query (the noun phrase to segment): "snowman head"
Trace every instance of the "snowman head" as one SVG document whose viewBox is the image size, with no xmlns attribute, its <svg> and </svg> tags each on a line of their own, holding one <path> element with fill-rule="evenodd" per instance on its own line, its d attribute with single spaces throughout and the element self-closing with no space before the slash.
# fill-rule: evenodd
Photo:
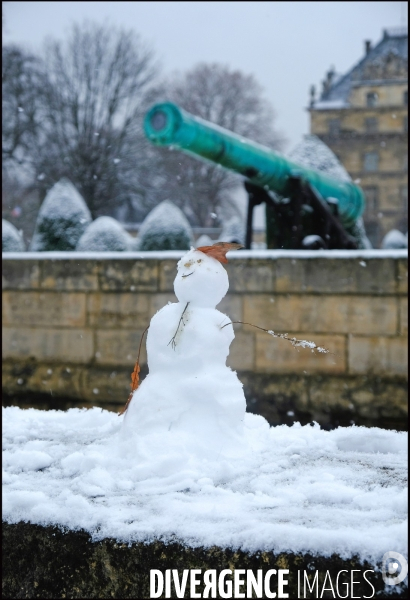
<svg viewBox="0 0 410 600">
<path fill-rule="evenodd" d="M 216 259 L 198 250 L 192 249 L 180 259 L 177 266 L 178 272 L 174 282 L 174 288 L 176 296 L 181 303 L 185 303 L 189 302 L 192 306 L 196 306 L 214 308 L 222 299 L 227 293 L 229 286 L 228 276 L 222 264 Z"/>
</svg>

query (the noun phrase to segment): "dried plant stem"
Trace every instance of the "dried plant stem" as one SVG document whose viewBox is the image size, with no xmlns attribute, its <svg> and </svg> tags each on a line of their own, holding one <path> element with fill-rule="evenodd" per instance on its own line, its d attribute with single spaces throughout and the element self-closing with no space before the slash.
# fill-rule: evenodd
<svg viewBox="0 0 410 600">
<path fill-rule="evenodd" d="M 298 347 L 309 348 L 313 353 L 316 349 L 320 353 L 327 353 L 336 355 L 325 348 L 317 346 L 314 342 L 311 342 L 306 340 L 302 340 L 295 338 L 289 338 L 287 333 L 283 334 L 277 333 L 271 330 L 269 330 L 253 324 L 240 321 L 235 321 L 227 323 L 221 327 L 221 329 L 231 324 L 242 324 L 251 326 L 263 331 L 276 338 L 280 338 L 289 341 L 294 347 Z"/>
<path fill-rule="evenodd" d="M 178 333 L 181 323 L 183 320 L 184 315 L 188 307 L 189 303 L 188 301 L 183 311 L 179 321 L 178 326 L 174 335 L 168 344 L 169 345 L 171 344 L 173 349 L 175 350 L 176 344 L 176 337 Z"/>
<path fill-rule="evenodd" d="M 140 365 L 139 367 L 140 354 L 142 346 L 143 339 L 145 334 L 149 328 L 149 324 L 144 331 L 141 337 L 138 351 L 137 360 L 135 364 L 134 369 L 131 375 L 131 391 L 127 401 L 124 407 L 118 414 L 118 417 L 125 413 L 131 401 L 134 391 L 138 388 L 139 384 L 139 379 Z"/>
</svg>

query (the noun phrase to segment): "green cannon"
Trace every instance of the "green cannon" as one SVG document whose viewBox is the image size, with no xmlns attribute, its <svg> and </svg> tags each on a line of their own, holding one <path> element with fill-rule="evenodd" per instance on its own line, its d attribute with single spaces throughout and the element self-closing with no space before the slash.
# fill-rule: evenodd
<svg viewBox="0 0 410 600">
<path fill-rule="evenodd" d="M 322 247 L 327 248 L 356 248 L 362 246 L 356 223 L 364 209 L 365 202 L 363 193 L 360 188 L 351 182 L 338 181 L 324 174 L 294 163 L 268 148 L 188 113 L 174 104 L 167 102 L 154 105 L 147 113 L 144 120 L 144 128 L 147 138 L 156 146 L 172 146 L 191 156 L 212 162 L 243 176 L 249 197 L 247 224 L 246 247 L 250 247 L 252 231 L 252 212 L 255 205 L 266 202 L 267 216 L 267 247 L 294 248 Z"/>
</svg>

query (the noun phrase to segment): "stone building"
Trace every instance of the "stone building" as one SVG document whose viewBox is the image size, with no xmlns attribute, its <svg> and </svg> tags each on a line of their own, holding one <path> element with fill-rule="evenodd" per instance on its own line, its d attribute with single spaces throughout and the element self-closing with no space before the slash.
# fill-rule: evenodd
<svg viewBox="0 0 410 600">
<path fill-rule="evenodd" d="M 378 248 L 385 234 L 394 227 L 404 233 L 408 231 L 408 195 L 407 191 L 408 179 L 407 167 L 408 157 L 407 133 L 408 129 L 408 53 L 407 48 L 408 36 L 407 29 L 384 30 L 382 40 L 373 48 L 370 41 L 365 41 L 365 55 L 352 69 L 342 76 L 337 75 L 332 68 L 326 75 L 320 97 L 316 99 L 313 85 L 311 90 L 310 113 L 310 130 L 332 149 L 352 177 L 362 188 L 366 196 L 366 208 L 363 216 L 368 236 L 374 247 Z"/>
</svg>

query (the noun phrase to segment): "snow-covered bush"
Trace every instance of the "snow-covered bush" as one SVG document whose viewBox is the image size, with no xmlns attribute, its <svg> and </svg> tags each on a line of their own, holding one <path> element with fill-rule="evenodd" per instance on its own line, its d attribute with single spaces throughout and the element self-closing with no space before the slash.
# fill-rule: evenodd
<svg viewBox="0 0 410 600">
<path fill-rule="evenodd" d="M 91 221 L 91 214 L 84 200 L 71 182 L 64 177 L 52 187 L 47 194 L 40 209 L 37 219 L 36 226 L 30 249 L 34 251 L 74 250 L 80 238 Z"/>
<path fill-rule="evenodd" d="M 351 181 L 351 177 L 330 148 L 315 135 L 309 134 L 304 136 L 302 141 L 288 154 L 288 158 L 293 162 L 310 169 L 318 171 L 336 180 L 344 182 Z M 360 249 L 371 249 L 372 245 L 366 234 L 363 220 L 360 216 L 353 225 L 346 231 L 356 239 Z"/>
<path fill-rule="evenodd" d="M 25 249 L 24 241 L 23 241 L 21 233 L 8 221 L 2 218 L 2 252 L 17 252 L 24 251 Z"/>
<path fill-rule="evenodd" d="M 128 251 L 132 249 L 132 238 L 114 218 L 107 216 L 103 216 L 98 218 L 89 225 L 81 237 L 76 247 L 76 251 Z"/>
<path fill-rule="evenodd" d="M 302 141 L 287 155 L 288 159 L 307 168 L 319 171 L 331 177 L 340 181 L 351 181 L 349 174 L 329 147 L 315 135 L 309 134 L 304 136 Z"/>
<path fill-rule="evenodd" d="M 222 232 L 219 241 L 228 242 L 233 242 L 238 243 L 244 245 L 245 241 L 245 230 L 243 221 L 238 217 L 233 217 L 225 223 L 224 223 Z"/>
<path fill-rule="evenodd" d="M 392 229 L 385 235 L 382 241 L 381 246 L 382 249 L 403 249 L 408 247 L 408 240 L 406 236 L 397 229 Z"/>
<path fill-rule="evenodd" d="M 187 219 L 179 208 L 174 205 L 171 201 L 165 200 L 152 210 L 145 219 L 141 227 L 139 234 L 139 250 L 145 251 L 150 250 L 188 250 L 193 243 L 193 237 L 192 230 Z"/>
<path fill-rule="evenodd" d="M 195 244 L 195 246 L 196 248 L 204 246 L 210 246 L 214 244 L 215 243 L 208 235 L 204 234 L 202 234 L 197 240 Z"/>
</svg>

